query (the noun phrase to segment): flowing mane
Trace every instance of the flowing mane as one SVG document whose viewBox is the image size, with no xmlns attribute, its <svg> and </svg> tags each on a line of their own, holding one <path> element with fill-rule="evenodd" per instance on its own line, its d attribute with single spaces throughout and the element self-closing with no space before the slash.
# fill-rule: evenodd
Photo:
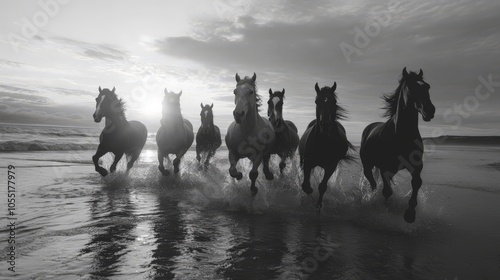
<svg viewBox="0 0 500 280">
<path fill-rule="evenodd" d="M 242 84 L 247 84 L 252 87 L 254 88 L 254 90 L 256 98 L 256 107 L 259 111 L 262 104 L 262 99 L 261 95 L 257 93 L 258 91 L 258 89 L 255 81 L 253 81 L 251 77 L 246 76 L 246 77 L 237 82 L 237 86 L 244 85 Z"/>
<path fill-rule="evenodd" d="M 126 105 L 122 98 L 118 98 L 118 96 L 112 91 L 108 90 L 104 89 L 103 92 L 105 92 L 106 95 L 112 98 L 112 100 L 116 100 L 116 102 L 113 102 L 112 108 L 113 110 L 113 112 L 117 113 L 125 119 L 126 119 L 125 110 L 126 112 Z"/>
<path fill-rule="evenodd" d="M 347 114 L 347 110 L 342 106 L 338 104 L 336 106 L 336 120 L 346 120 L 348 119 Z M 335 92 L 331 93 L 331 87 L 327 86 L 325 86 L 321 88 L 321 91 L 326 90 L 331 96 L 332 94 L 336 101 L 337 99 L 338 101 L 337 92 Z"/>
<path fill-rule="evenodd" d="M 394 92 L 386 94 L 383 95 L 382 98 L 385 103 L 384 107 L 381 108 L 386 111 L 383 113 L 383 117 L 387 117 L 390 118 L 394 116 L 396 114 L 398 105 L 399 96 L 401 92 L 406 86 L 406 81 L 411 78 L 418 79 L 418 74 L 414 72 L 410 71 L 407 77 L 402 76 L 399 81 L 399 84 L 397 88 Z"/>
</svg>

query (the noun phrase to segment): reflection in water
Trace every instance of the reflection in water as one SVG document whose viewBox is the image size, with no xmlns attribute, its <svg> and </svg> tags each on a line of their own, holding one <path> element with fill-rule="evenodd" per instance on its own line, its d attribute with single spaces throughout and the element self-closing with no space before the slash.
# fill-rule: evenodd
<svg viewBox="0 0 500 280">
<path fill-rule="evenodd" d="M 94 231 L 90 240 L 81 251 L 82 254 L 92 254 L 93 262 L 91 274 L 98 277 L 108 277 L 118 274 L 122 262 L 123 256 L 130 252 L 129 244 L 136 238 L 132 235 L 132 231 L 136 225 L 133 218 L 134 211 L 134 207 L 130 200 L 130 194 L 125 184 L 116 184 L 112 185 L 105 185 L 102 189 L 95 192 L 92 197 L 90 204 L 91 221 L 95 222 Z"/>
</svg>

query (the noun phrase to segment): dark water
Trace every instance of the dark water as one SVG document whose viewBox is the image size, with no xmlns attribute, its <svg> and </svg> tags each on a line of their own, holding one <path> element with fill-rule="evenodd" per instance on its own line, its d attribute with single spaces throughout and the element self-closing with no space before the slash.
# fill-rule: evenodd
<svg viewBox="0 0 500 280">
<path fill-rule="evenodd" d="M 409 178 L 402 175 L 396 178 L 395 194 L 387 204 L 379 192 L 372 193 L 362 179 L 360 166 L 356 163 L 341 167 L 330 181 L 322 213 L 315 213 L 317 190 L 310 196 L 303 194 L 299 187 L 302 176 L 295 162 L 288 167 L 284 176 L 268 182 L 259 177 L 259 193 L 254 197 L 250 194 L 249 180 L 235 181 L 227 175 L 228 165 L 225 152 L 218 153 L 210 170 L 205 172 L 199 170 L 190 152 L 181 166 L 181 174 L 163 178 L 156 169 L 155 150 L 146 150 L 130 174 L 123 173 L 125 163 L 120 163 L 117 173 L 101 178 L 90 164 L 91 151 L 10 153 L 0 154 L 2 162 L 16 165 L 18 188 L 18 214 L 16 275 L 7 270 L 7 256 L 2 252 L 0 278 L 15 277 L 19 279 L 497 279 L 500 271 L 500 239 L 499 220 L 500 191 L 497 184 L 500 176 L 495 166 L 500 150 L 493 148 L 456 148 L 444 147 L 426 157 L 416 223 L 407 225 L 403 219 L 410 191 Z M 6 240 L 6 215 L 1 215 L 1 239 Z M 313 186 L 317 186 L 322 174 L 319 170 L 313 177 Z M 248 175 L 249 165 L 242 161 L 240 166 Z M 109 167 L 112 157 L 106 156 L 102 163 Z M 3 242 L 0 247 L 7 253 L 7 243 Z M 3 187 L 0 195 L 4 201 L 6 194 Z M 8 212 L 3 204 L 1 213 Z M 0 175 L 6 176 L 5 167 Z"/>
</svg>

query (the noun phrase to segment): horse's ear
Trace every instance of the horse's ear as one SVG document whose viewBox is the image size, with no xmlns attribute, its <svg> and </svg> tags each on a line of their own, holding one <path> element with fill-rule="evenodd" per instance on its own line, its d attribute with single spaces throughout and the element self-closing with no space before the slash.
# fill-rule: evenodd
<svg viewBox="0 0 500 280">
<path fill-rule="evenodd" d="M 419 80 L 420 79 L 424 78 L 423 77 L 423 72 L 421 68 L 418 75 Z"/>
<path fill-rule="evenodd" d="M 115 87 L 113 87 L 112 92 L 115 93 Z"/>
<path fill-rule="evenodd" d="M 182 90 L 181 90 L 178 95 L 178 97 L 181 97 L 182 95 Z"/>
<path fill-rule="evenodd" d="M 167 87 L 166 89 L 165 87 L 164 92 L 165 95 L 168 94 Z"/>
<path fill-rule="evenodd" d="M 100 86 L 99 87 L 99 93 L 102 93 L 102 90 Z"/>
<path fill-rule="evenodd" d="M 236 73 L 235 78 L 237 83 L 239 83 L 241 79 L 238 73 Z"/>
<path fill-rule="evenodd" d="M 255 71 L 252 77 L 252 81 L 254 81 L 255 83 L 256 79 L 256 74 Z"/>
<path fill-rule="evenodd" d="M 319 94 L 320 93 L 320 89 L 318 85 L 318 83 L 316 83 L 315 86 L 316 93 Z"/>
<path fill-rule="evenodd" d="M 203 109 L 204 108 L 203 103 L 200 103 L 201 108 Z"/>
<path fill-rule="evenodd" d="M 402 72 L 403 78 L 406 78 L 408 75 L 408 71 L 407 73 L 406 67 L 405 67 Z"/>
<path fill-rule="evenodd" d="M 283 96 L 285 93 L 285 89 L 283 87 L 282 92 Z"/>
<path fill-rule="evenodd" d="M 271 94 L 273 93 L 271 87 L 269 90 L 269 95 L 273 95 Z"/>
<path fill-rule="evenodd" d="M 337 87 L 337 85 L 335 81 L 332 87 L 332 90 L 335 91 Z"/>
<path fill-rule="evenodd" d="M 213 108 L 214 104 L 212 103 L 210 107 L 212 110 Z"/>
</svg>

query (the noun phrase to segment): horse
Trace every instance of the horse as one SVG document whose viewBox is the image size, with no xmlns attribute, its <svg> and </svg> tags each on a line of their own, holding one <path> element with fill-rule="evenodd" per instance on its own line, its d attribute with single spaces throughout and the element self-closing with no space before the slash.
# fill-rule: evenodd
<svg viewBox="0 0 500 280">
<path fill-rule="evenodd" d="M 423 80 L 423 72 L 421 68 L 419 73 L 412 72 L 408 73 L 405 66 L 402 73 L 397 89 L 392 93 L 383 96 L 386 106 L 384 116 L 389 118 L 386 122 L 376 122 L 367 126 L 362 133 L 360 152 L 364 174 L 374 191 L 377 185 L 372 172 L 373 167 L 378 167 L 383 181 L 383 194 L 386 200 L 392 195 L 391 181 L 398 171 L 405 169 L 409 171 L 411 175 L 412 194 L 409 202 L 409 206 L 404 215 L 406 223 L 413 223 L 415 220 L 418 192 L 422 184 L 421 173 L 423 166 L 423 159 L 424 147 L 418 127 L 418 113 L 422 115 L 423 120 L 427 122 L 433 119 L 435 112 L 435 108 L 430 99 L 429 89 L 430 85 Z"/>
<path fill-rule="evenodd" d="M 199 163 L 201 162 L 201 157 L 202 153 L 206 153 L 206 158 L 204 164 L 205 171 L 208 167 L 209 163 L 211 157 L 215 154 L 217 149 L 221 146 L 221 136 L 219 127 L 214 124 L 213 108 L 213 104 L 204 106 L 203 103 L 200 103 L 201 109 L 201 125 L 196 135 L 196 158 Z"/>
<path fill-rule="evenodd" d="M 96 109 L 93 115 L 94 121 L 98 124 L 103 118 L 106 118 L 105 127 L 101 133 L 99 139 L 100 142 L 96 152 L 92 159 L 96 170 L 100 175 L 105 176 L 109 173 L 107 170 L 99 165 L 98 160 L 104 155 L 109 152 L 114 153 L 114 160 L 110 168 L 112 174 L 116 169 L 116 165 L 125 153 L 128 161 L 127 166 L 127 173 L 131 168 L 139 156 L 145 144 L 147 137 L 147 130 L 144 124 L 138 121 L 127 121 L 125 114 L 125 105 L 122 99 L 119 99 L 115 93 L 115 86 L 112 90 L 99 88 L 99 94 L 96 99 Z"/>
<path fill-rule="evenodd" d="M 283 108 L 285 89 L 273 92 L 271 88 L 269 89 L 268 112 L 269 121 L 273 124 L 276 139 L 274 148 L 270 154 L 277 154 L 281 159 L 279 166 L 281 175 L 286 167 L 286 158 L 293 158 L 298 147 L 299 141 L 298 130 L 295 124 L 291 121 L 283 119 Z"/>
<path fill-rule="evenodd" d="M 237 170 L 236 166 L 240 158 L 247 158 L 251 160 L 253 165 L 249 175 L 251 182 L 250 190 L 254 196 L 259 190 L 255 185 L 258 174 L 258 167 L 263 161 L 263 171 L 267 180 L 271 180 L 274 178 L 269 169 L 269 164 L 270 154 L 275 142 L 275 132 L 273 126 L 270 121 L 259 115 L 259 108 L 261 105 L 261 96 L 257 93 L 256 78 L 255 72 L 251 78 L 247 76 L 241 79 L 237 72 L 235 76 L 237 84 L 234 90 L 235 102 L 236 107 L 233 113 L 234 120 L 228 128 L 225 140 L 229 153 L 228 155 L 230 164 L 229 172 L 230 176 L 238 180 L 242 180 L 242 173 Z"/>
<path fill-rule="evenodd" d="M 313 190 L 310 185 L 310 176 L 312 169 L 319 166 L 324 169 L 324 176 L 318 187 L 319 191 L 319 198 L 315 209 L 319 212 L 322 207 L 323 196 L 326 191 L 328 181 L 341 161 L 348 161 L 353 159 L 347 152 L 353 147 L 347 139 L 345 129 L 338 121 L 346 118 L 346 110 L 337 104 L 337 96 L 335 91 L 337 86 L 335 81 L 332 87 L 325 86 L 320 89 L 317 82 L 315 85 L 316 97 L 315 103 L 316 105 L 316 119 L 310 122 L 306 130 L 302 136 L 299 145 L 300 165 L 303 170 L 304 178 L 302 185 L 302 190 L 307 194 L 311 194 Z"/>
<path fill-rule="evenodd" d="M 192 144 L 194 139 L 193 127 L 190 121 L 182 117 L 180 106 L 180 98 L 182 95 L 182 90 L 177 94 L 170 92 L 165 88 L 164 93 L 164 98 L 162 104 L 162 114 L 161 125 L 156 134 L 156 141 L 158 148 L 158 160 L 159 164 L 158 168 L 163 176 L 168 176 L 171 172 L 164 167 L 164 158 L 169 159 L 169 154 L 175 154 L 176 156 L 173 162 L 174 169 L 174 173 L 178 173 L 180 169 L 179 168 L 180 160 L 188 150 Z"/>
</svg>

